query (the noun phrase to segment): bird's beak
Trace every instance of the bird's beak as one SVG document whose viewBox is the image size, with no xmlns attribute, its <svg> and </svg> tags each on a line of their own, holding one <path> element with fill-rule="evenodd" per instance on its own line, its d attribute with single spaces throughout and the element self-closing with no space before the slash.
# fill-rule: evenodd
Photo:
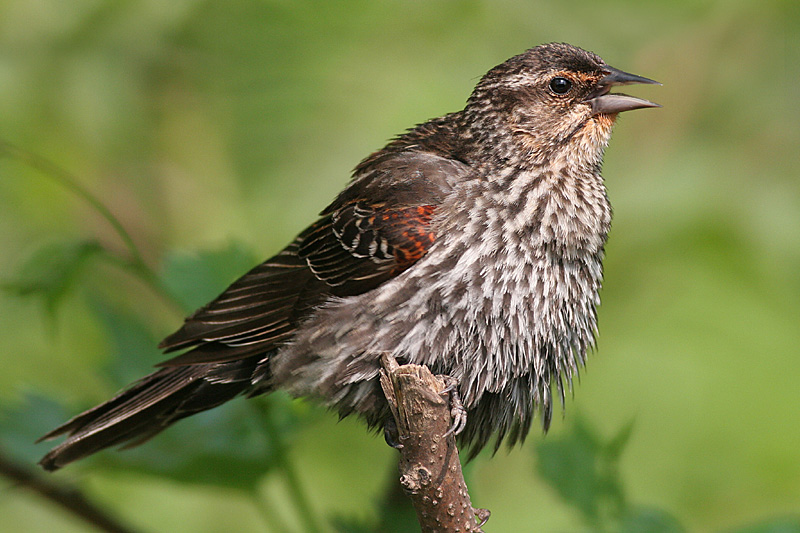
<svg viewBox="0 0 800 533">
<path fill-rule="evenodd" d="M 660 105 L 646 100 L 622 94 L 608 94 L 612 87 L 617 85 L 640 84 L 656 84 L 661 85 L 659 82 L 640 76 L 624 72 L 615 68 L 606 66 L 607 75 L 600 80 L 597 88 L 584 102 L 590 105 L 593 115 L 602 114 L 614 114 L 625 111 L 651 107 L 661 107 Z"/>
</svg>

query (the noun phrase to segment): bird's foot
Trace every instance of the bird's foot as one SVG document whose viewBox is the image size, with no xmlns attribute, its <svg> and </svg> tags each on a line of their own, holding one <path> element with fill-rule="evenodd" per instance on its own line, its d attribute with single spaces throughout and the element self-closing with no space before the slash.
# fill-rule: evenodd
<svg viewBox="0 0 800 533">
<path fill-rule="evenodd" d="M 467 419 L 467 412 L 462 403 L 458 389 L 458 381 L 451 376 L 445 375 L 438 376 L 445 384 L 445 388 L 439 393 L 443 396 L 448 395 L 450 404 L 450 412 L 452 419 L 452 423 L 449 429 L 444 435 L 445 438 L 451 435 L 457 435 L 463 431 L 466 425 Z"/>
<path fill-rule="evenodd" d="M 473 511 L 478 521 L 478 528 L 481 528 L 489 519 L 491 515 L 491 511 L 489 509 L 481 508 L 473 508 Z"/>
</svg>

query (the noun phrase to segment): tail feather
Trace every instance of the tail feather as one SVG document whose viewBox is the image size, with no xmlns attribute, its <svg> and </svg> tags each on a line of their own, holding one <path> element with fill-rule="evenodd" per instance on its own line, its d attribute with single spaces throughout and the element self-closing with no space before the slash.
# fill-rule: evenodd
<svg viewBox="0 0 800 533">
<path fill-rule="evenodd" d="M 125 443 L 125 448 L 141 444 L 181 418 L 218 406 L 251 388 L 251 376 L 259 357 L 232 362 L 162 368 L 138 381 L 108 401 L 77 416 L 45 435 L 40 440 L 47 440 L 64 434 L 68 435 L 67 439 L 44 456 L 39 463 L 47 471 L 54 471 L 69 463 L 109 447 Z"/>
</svg>

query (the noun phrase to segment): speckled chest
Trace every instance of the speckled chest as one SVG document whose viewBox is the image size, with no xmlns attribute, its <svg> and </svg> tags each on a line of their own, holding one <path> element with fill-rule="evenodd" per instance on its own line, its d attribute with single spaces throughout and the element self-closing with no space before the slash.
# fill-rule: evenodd
<svg viewBox="0 0 800 533">
<path fill-rule="evenodd" d="M 426 364 L 467 384 L 462 393 L 467 404 L 478 400 L 484 392 L 499 392 L 511 377 L 529 374 L 547 381 L 552 373 L 574 371 L 593 340 L 602 270 L 602 253 L 612 213 L 599 174 L 509 170 L 507 174 L 467 184 L 443 205 L 434 226 L 438 242 L 425 259 L 375 297 L 377 303 L 390 309 L 384 327 L 393 345 L 388 349 L 413 361 Z"/>
</svg>

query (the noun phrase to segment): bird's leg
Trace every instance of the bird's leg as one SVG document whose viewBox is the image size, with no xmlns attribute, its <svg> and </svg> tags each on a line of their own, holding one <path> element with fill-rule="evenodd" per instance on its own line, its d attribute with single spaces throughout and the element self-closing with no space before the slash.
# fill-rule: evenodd
<svg viewBox="0 0 800 533">
<path fill-rule="evenodd" d="M 438 376 L 445 384 L 445 388 L 439 393 L 443 396 L 448 395 L 450 404 L 450 412 L 452 419 L 452 424 L 448 430 L 443 436 L 446 437 L 452 434 L 457 435 L 462 432 L 466 425 L 467 419 L 467 412 L 462 403 L 458 389 L 458 381 L 450 375 L 440 375 Z"/>
<path fill-rule="evenodd" d="M 404 447 L 401 441 L 396 421 L 393 415 L 389 414 L 386 418 L 384 424 L 384 438 L 386 443 L 393 448 L 399 450 Z"/>
</svg>

